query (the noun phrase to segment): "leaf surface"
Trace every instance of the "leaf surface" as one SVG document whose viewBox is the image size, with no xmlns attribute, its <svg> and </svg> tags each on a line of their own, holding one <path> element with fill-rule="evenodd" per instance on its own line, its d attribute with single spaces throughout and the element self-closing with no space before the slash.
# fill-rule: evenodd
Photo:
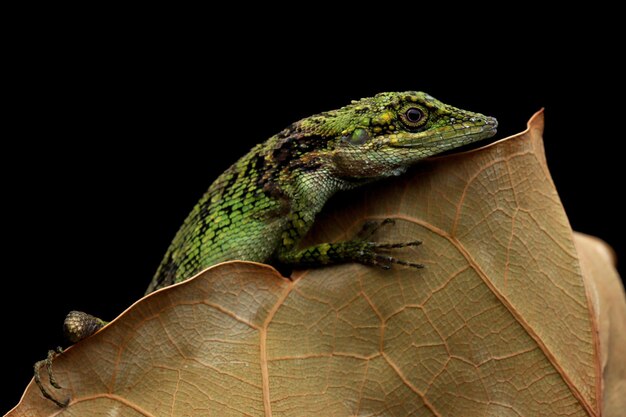
<svg viewBox="0 0 626 417">
<path fill-rule="evenodd" d="M 604 242 L 594 237 L 574 232 L 575 242 L 579 256 L 581 268 L 593 309 L 592 318 L 596 324 L 600 340 L 600 360 L 603 378 L 603 415 L 609 417 L 621 417 L 626 409 L 626 345 L 626 298 L 622 284 L 615 268 L 615 255 L 611 248 Z"/>
<path fill-rule="evenodd" d="M 92 415 L 159 416 L 164 415 L 273 416 L 601 416 L 602 374 L 607 369 L 616 369 L 609 389 L 624 383 L 624 367 L 612 367 L 609 350 L 619 348 L 603 341 L 604 295 L 595 289 L 593 276 L 611 270 L 610 261 L 578 248 L 586 263 L 584 279 L 574 237 L 547 168 L 542 143 L 543 113 L 533 116 L 527 131 L 478 150 L 426 161 L 404 176 L 337 197 L 316 223 L 308 242 L 337 241 L 352 238 L 366 220 L 392 218 L 397 222 L 376 232 L 377 241 L 423 240 L 423 246 L 394 250 L 394 256 L 427 265 L 423 270 L 396 268 L 389 271 L 353 264 L 295 272 L 290 282 L 269 266 L 235 261 L 214 266 L 192 279 L 143 298 L 96 335 L 71 348 L 53 362 L 56 377 L 66 389 L 54 392 L 60 398 L 72 397 L 69 407 L 62 410 L 43 398 L 32 382 L 13 415 Z M 612 327 L 619 327 L 620 299 L 614 296 Z"/>
</svg>

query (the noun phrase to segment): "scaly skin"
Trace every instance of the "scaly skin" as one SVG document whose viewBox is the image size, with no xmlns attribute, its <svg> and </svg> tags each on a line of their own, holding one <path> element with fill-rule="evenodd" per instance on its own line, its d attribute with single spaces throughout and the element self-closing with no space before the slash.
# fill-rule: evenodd
<svg viewBox="0 0 626 417">
<path fill-rule="evenodd" d="M 298 267 L 311 267 L 344 262 L 357 262 L 389 268 L 392 263 L 421 267 L 389 256 L 384 250 L 420 244 L 416 241 L 391 244 L 370 242 L 365 235 L 346 242 L 324 243 L 300 249 L 298 244 L 313 225 L 315 217 L 332 195 L 378 179 L 401 174 L 409 167 L 424 158 L 492 136 L 496 133 L 497 121 L 493 118 L 449 106 L 422 92 L 380 93 L 373 98 L 364 98 L 340 109 L 305 118 L 258 145 L 218 177 L 192 211 L 176 235 L 146 292 L 151 292 L 189 278 L 207 267 L 229 260 L 245 260 L 266 263 L 277 262 Z M 66 333 L 72 342 L 87 337 L 104 325 L 100 319 L 78 312 L 72 312 L 70 320 L 66 320 Z M 61 406 L 65 404 L 54 399 L 40 386 L 45 395 Z M 50 374 L 50 358 L 44 362 Z M 39 364 L 36 368 L 36 378 L 39 382 Z"/>
<path fill-rule="evenodd" d="M 190 214 L 176 235 L 146 293 L 185 280 L 211 265 L 234 259 L 266 263 L 275 261 L 296 266 L 315 266 L 343 262 L 380 263 L 376 250 L 361 242 L 323 244 L 298 250 L 297 245 L 312 226 L 316 215 L 334 193 L 375 180 L 399 174 L 423 158 L 494 135 L 497 124 L 495 119 L 449 106 L 421 92 L 399 93 L 383 93 L 357 101 L 343 108 L 303 119 L 255 147 L 220 176 L 212 185 Z M 405 114 L 410 108 L 422 112 L 422 119 L 412 123 Z"/>
</svg>

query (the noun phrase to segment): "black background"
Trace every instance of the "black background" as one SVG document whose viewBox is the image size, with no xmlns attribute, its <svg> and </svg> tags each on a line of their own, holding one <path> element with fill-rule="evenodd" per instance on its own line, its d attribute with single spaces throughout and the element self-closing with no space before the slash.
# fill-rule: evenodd
<svg viewBox="0 0 626 417">
<path fill-rule="evenodd" d="M 296 47 L 286 45 L 286 33 L 268 38 L 246 37 L 245 42 L 225 41 L 228 34 L 193 37 L 201 33 L 140 32 L 127 37 L 112 36 L 116 29 L 108 27 L 103 35 L 83 39 L 76 33 L 38 40 L 36 47 L 22 53 L 12 85 L 18 91 L 10 117 L 16 130 L 7 137 L 14 148 L 3 152 L 5 224 L 3 303 L 5 384 L 0 411 L 15 405 L 32 374 L 32 364 L 45 356 L 47 349 L 64 344 L 60 329 L 65 314 L 72 309 L 85 310 L 104 318 L 113 318 L 141 297 L 178 226 L 215 177 L 255 144 L 302 117 L 341 106 L 356 99 L 383 91 L 421 90 L 455 106 L 498 117 L 500 138 L 523 130 L 529 117 L 542 107 L 546 108 L 545 144 L 549 166 L 574 230 L 602 237 L 614 247 L 621 260 L 626 256 L 623 235 L 623 149 L 623 106 L 610 104 L 611 99 L 622 99 L 621 69 L 611 56 L 593 48 L 581 50 L 582 35 L 566 45 L 529 35 L 500 48 L 493 44 L 500 35 L 491 34 L 475 40 L 470 32 L 453 43 L 416 44 L 396 33 L 379 46 L 357 36 L 334 45 L 327 40 L 300 41 Z"/>
</svg>

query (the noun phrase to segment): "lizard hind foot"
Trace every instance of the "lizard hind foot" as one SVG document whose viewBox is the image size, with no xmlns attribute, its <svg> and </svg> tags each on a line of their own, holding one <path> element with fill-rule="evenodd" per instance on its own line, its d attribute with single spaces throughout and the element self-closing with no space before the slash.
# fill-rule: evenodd
<svg viewBox="0 0 626 417">
<path fill-rule="evenodd" d="M 73 343 L 75 343 L 93 334 L 104 326 L 106 322 L 98 318 L 83 312 L 76 311 L 72 311 L 66 316 L 63 327 L 64 333 L 66 338 Z M 52 395 L 44 385 L 41 379 L 41 370 L 45 367 L 50 385 L 57 390 L 63 388 L 55 379 L 52 367 L 53 361 L 64 350 L 60 347 L 56 347 L 58 349 L 49 351 L 46 359 L 37 362 L 34 366 L 34 379 L 43 396 L 53 402 L 59 407 L 64 408 L 69 404 L 70 399 L 68 398 L 64 401 L 60 401 Z"/>
<path fill-rule="evenodd" d="M 44 386 L 42 381 L 40 371 L 45 366 L 50 384 L 50 385 L 56 389 L 62 389 L 62 387 L 56 380 L 53 375 L 52 366 L 53 360 L 64 350 L 60 347 L 57 347 L 56 350 L 49 350 L 46 359 L 36 362 L 34 366 L 34 379 L 36 384 L 39 388 L 43 396 L 53 402 L 59 407 L 64 408 L 69 404 L 69 398 L 63 401 L 61 401 L 54 397 Z"/>
</svg>

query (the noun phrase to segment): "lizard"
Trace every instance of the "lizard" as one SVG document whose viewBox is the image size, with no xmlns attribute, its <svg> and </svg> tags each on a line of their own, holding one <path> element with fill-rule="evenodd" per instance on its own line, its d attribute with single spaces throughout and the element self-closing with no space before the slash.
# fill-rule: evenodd
<svg viewBox="0 0 626 417">
<path fill-rule="evenodd" d="M 341 108 L 302 119 L 254 147 L 216 179 L 188 216 L 174 238 L 147 289 L 146 294 L 189 278 L 208 267 L 228 260 L 243 260 L 264 263 L 278 263 L 295 267 L 318 267 L 337 263 L 354 262 L 388 269 L 394 264 L 417 268 L 423 266 L 390 256 L 389 249 L 420 245 L 420 241 L 384 243 L 369 240 L 373 231 L 390 220 L 364 226 L 362 233 L 351 240 L 300 247 L 299 243 L 311 228 L 317 215 L 332 195 L 376 180 L 399 175 L 424 158 L 463 146 L 496 135 L 497 119 L 447 105 L 422 91 L 380 93 L 372 97 L 356 100 Z M 66 318 L 64 327 L 67 338 L 74 343 L 98 331 L 106 322 L 83 312 L 70 312 Z M 35 365 L 35 379 L 45 396 L 61 406 L 68 404 L 54 399 L 43 387 L 39 380 L 39 368 L 46 364 L 52 386 L 60 388 L 52 376 L 51 361 L 56 352 L 51 351 L 47 359 Z"/>
</svg>

